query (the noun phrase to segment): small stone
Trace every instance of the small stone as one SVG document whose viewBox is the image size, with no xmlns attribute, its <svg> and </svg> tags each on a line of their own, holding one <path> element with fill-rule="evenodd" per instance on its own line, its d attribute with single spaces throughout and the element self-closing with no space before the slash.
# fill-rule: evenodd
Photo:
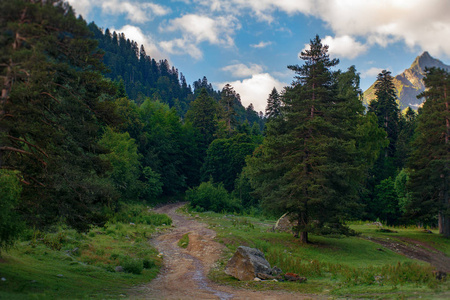
<svg viewBox="0 0 450 300">
<path fill-rule="evenodd" d="M 116 266 L 114 270 L 116 271 L 114 272 L 123 272 L 124 270 L 122 266 Z"/>
<path fill-rule="evenodd" d="M 61 277 L 60 278 L 65 276 L 62 274 L 58 274 L 57 277 Z"/>
<path fill-rule="evenodd" d="M 274 282 L 278 282 L 278 280 L 276 279 L 271 280 Z"/>
<path fill-rule="evenodd" d="M 136 226 L 135 223 L 131 222 L 128 224 L 131 226 Z"/>
<path fill-rule="evenodd" d="M 1 281 L 6 281 L 6 278 L 3 277 L 2 276 Z"/>
<path fill-rule="evenodd" d="M 255 276 L 254 281 L 262 281 L 260 278 L 256 277 Z"/>
<path fill-rule="evenodd" d="M 165 222 L 164 224 L 163 222 L 162 226 L 166 226 Z"/>
</svg>

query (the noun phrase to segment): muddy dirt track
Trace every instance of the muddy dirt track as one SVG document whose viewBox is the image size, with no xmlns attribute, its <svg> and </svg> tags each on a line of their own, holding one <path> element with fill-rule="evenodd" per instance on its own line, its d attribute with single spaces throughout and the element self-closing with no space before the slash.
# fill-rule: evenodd
<svg viewBox="0 0 450 300">
<path fill-rule="evenodd" d="M 164 256 L 164 265 L 158 277 L 148 284 L 137 287 L 127 293 L 130 298 L 135 299 L 259 299 L 318 299 L 318 296 L 276 291 L 253 291 L 218 285 L 210 281 L 207 277 L 209 271 L 220 257 L 224 246 L 214 241 L 216 233 L 212 230 L 208 229 L 206 225 L 176 213 L 177 209 L 186 203 L 178 203 L 166 205 L 155 210 L 155 212 L 168 214 L 172 219 L 174 226 L 173 230 L 164 233 L 152 239 L 152 243 Z M 177 245 L 181 237 L 189 232 L 189 245 L 185 250 Z"/>
<path fill-rule="evenodd" d="M 324 295 L 320 296 L 280 291 L 255 291 L 235 288 L 228 286 L 219 285 L 211 281 L 207 277 L 208 272 L 221 257 L 224 246 L 214 240 L 216 233 L 204 224 L 175 212 L 186 203 L 167 204 L 153 211 L 166 214 L 172 218 L 174 227 L 170 230 L 164 232 L 151 240 L 151 242 L 159 252 L 163 253 L 164 265 L 158 277 L 150 283 L 136 287 L 128 291 L 127 295 L 132 299 L 259 299 L 280 299 L 284 300 L 295 299 L 327 299 Z M 404 240 L 396 241 L 385 239 L 372 238 L 371 240 L 378 243 L 387 248 L 411 258 L 425 261 L 432 264 L 438 269 L 446 272 L 450 272 L 450 257 L 426 244 L 413 240 L 404 238 Z M 189 246 L 185 249 L 178 246 L 178 242 L 185 233 L 189 233 Z"/>
</svg>

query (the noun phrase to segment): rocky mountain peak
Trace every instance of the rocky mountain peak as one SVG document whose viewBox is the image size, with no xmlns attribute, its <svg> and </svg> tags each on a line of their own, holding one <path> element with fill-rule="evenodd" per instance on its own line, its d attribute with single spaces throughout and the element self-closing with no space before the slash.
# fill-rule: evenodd
<svg viewBox="0 0 450 300">
<path fill-rule="evenodd" d="M 417 95 L 424 91 L 425 86 L 423 81 L 425 68 L 437 67 L 450 71 L 450 67 L 439 60 L 434 58 L 426 51 L 421 54 L 422 55 L 417 56 L 411 66 L 402 73 L 395 76 L 394 79 L 394 84 L 397 90 L 397 95 L 401 111 L 409 106 L 414 109 L 417 109 L 422 103 L 423 99 L 417 99 Z M 364 92 L 364 103 L 367 104 L 371 101 L 376 98 L 375 93 L 374 84 Z"/>
</svg>

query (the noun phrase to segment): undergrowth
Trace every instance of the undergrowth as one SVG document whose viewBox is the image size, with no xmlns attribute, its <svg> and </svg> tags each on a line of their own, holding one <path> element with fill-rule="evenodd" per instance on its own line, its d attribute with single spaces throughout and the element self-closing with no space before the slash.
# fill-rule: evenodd
<svg viewBox="0 0 450 300">
<path fill-rule="evenodd" d="M 132 205 L 123 207 L 122 211 L 114 215 L 104 227 L 96 227 L 85 233 L 80 233 L 64 227 L 57 227 L 49 232 L 30 231 L 17 246 L 7 252 L 3 252 L 0 261 L 0 277 L 5 278 L 0 283 L 0 299 L 45 299 L 116 298 L 123 294 L 126 287 L 136 284 L 150 281 L 156 276 L 162 263 L 157 251 L 147 242 L 152 234 L 171 224 L 172 220 L 166 215 L 157 214 L 152 212 L 144 205 Z"/>
</svg>

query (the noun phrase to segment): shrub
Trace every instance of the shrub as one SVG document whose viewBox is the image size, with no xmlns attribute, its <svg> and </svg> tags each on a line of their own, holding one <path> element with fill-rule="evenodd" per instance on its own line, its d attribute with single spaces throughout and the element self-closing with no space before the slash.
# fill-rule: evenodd
<svg viewBox="0 0 450 300">
<path fill-rule="evenodd" d="M 21 192 L 21 188 L 19 174 L 18 172 L 7 170 L 0 170 L 0 250 L 3 248 L 8 248 L 13 245 L 14 241 L 18 239 L 24 228 L 24 223 L 16 212 L 16 206 L 18 203 Z"/>
<path fill-rule="evenodd" d="M 121 266 L 123 267 L 124 271 L 130 273 L 138 275 L 142 273 L 144 266 L 143 267 L 143 262 L 141 259 L 137 259 L 129 257 L 124 257 L 121 262 Z"/>
<path fill-rule="evenodd" d="M 208 182 L 203 182 L 197 187 L 189 189 L 186 193 L 186 199 L 190 201 L 191 205 L 195 210 L 202 211 L 227 212 L 240 212 L 242 209 L 241 205 L 238 200 L 231 196 L 224 187 L 223 184 L 220 183 L 216 185 L 210 181 Z"/>
</svg>

